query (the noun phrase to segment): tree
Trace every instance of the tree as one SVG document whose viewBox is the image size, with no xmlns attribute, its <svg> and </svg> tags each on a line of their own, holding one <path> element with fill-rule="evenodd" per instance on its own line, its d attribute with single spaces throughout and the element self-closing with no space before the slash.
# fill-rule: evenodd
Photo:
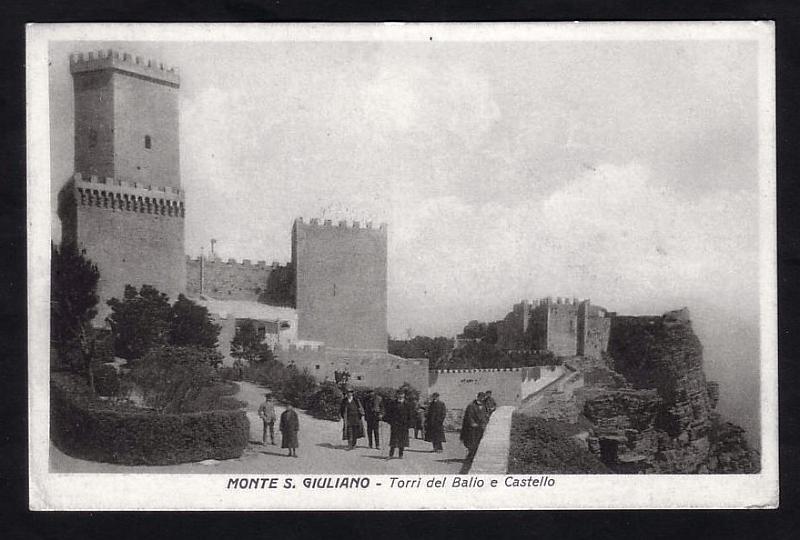
<svg viewBox="0 0 800 540">
<path fill-rule="evenodd" d="M 252 320 L 247 320 L 242 325 L 237 328 L 237 332 L 231 342 L 230 351 L 231 356 L 238 359 L 246 361 L 248 365 L 273 359 L 273 355 L 269 345 L 263 342 L 263 337 L 258 331 Z"/>
<path fill-rule="evenodd" d="M 90 323 L 97 314 L 96 306 L 98 302 L 96 291 L 99 275 L 98 269 L 83 253 L 79 253 L 73 243 L 59 248 L 51 244 L 51 339 L 57 351 L 60 363 L 88 376 L 90 385 L 94 390 L 91 352 L 93 348 Z"/>
<path fill-rule="evenodd" d="M 221 326 L 214 324 L 206 307 L 199 305 L 180 294 L 172 307 L 172 314 L 169 340 L 172 345 L 179 346 L 192 346 L 208 348 L 216 348 Z"/>
<path fill-rule="evenodd" d="M 138 292 L 132 285 L 126 285 L 122 302 L 114 297 L 107 302 L 113 312 L 107 319 L 111 327 L 114 340 L 114 348 L 117 355 L 130 360 L 140 358 L 155 346 L 166 344 L 169 336 L 172 319 L 172 310 L 166 294 L 160 292 L 150 285 L 143 285 Z"/>
</svg>

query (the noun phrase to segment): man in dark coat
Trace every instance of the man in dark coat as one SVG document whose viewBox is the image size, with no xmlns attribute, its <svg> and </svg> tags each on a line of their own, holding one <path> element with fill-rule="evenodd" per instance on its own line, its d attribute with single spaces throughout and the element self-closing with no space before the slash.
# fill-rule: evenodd
<svg viewBox="0 0 800 540">
<path fill-rule="evenodd" d="M 340 408 L 340 415 L 343 420 L 343 440 L 348 440 L 348 450 L 354 449 L 358 439 L 364 437 L 364 430 L 362 420 L 364 414 L 364 410 L 361 404 L 355 397 L 353 389 L 347 389 L 345 397 L 342 401 Z"/>
<path fill-rule="evenodd" d="M 467 461 L 472 461 L 479 446 L 485 427 L 488 422 L 488 418 L 483 403 L 485 396 L 484 392 L 480 392 L 474 401 L 469 404 L 465 409 L 460 436 L 460 439 L 468 450 Z"/>
<path fill-rule="evenodd" d="M 484 405 L 487 417 L 490 417 L 497 408 L 497 404 L 492 395 L 492 391 L 490 390 L 485 391 Z"/>
<path fill-rule="evenodd" d="M 399 450 L 399 458 L 403 459 L 404 448 L 409 446 L 409 429 L 414 426 L 415 418 L 415 412 L 411 404 L 405 398 L 405 392 L 401 390 L 397 393 L 397 397 L 386 408 L 385 421 L 390 424 L 390 450 L 388 460 L 394 456 L 395 449 Z"/>
<path fill-rule="evenodd" d="M 371 389 L 369 389 L 363 403 L 364 411 L 364 415 L 366 422 L 368 443 L 371 449 L 373 446 L 373 436 L 376 449 L 380 449 L 379 423 L 383 419 L 384 413 L 384 408 L 382 398 Z"/>
<path fill-rule="evenodd" d="M 444 403 L 439 400 L 439 393 L 433 393 L 427 409 L 425 420 L 425 440 L 432 443 L 434 452 L 439 453 L 443 452 L 442 443 L 446 441 L 444 431 L 443 425 L 446 415 L 446 407 Z"/>
<path fill-rule="evenodd" d="M 279 429 L 282 436 L 282 447 L 289 450 L 288 456 L 297 457 L 296 448 L 299 446 L 297 434 L 299 430 L 299 419 L 291 404 L 287 402 L 286 409 L 280 416 Z"/>
</svg>

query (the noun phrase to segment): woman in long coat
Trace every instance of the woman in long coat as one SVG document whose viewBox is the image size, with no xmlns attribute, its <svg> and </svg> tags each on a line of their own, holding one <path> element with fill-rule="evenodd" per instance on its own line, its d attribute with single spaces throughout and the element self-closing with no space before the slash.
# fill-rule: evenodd
<svg viewBox="0 0 800 540">
<path fill-rule="evenodd" d="M 438 453 L 443 452 L 442 443 L 446 442 L 443 424 L 446 416 L 446 407 L 444 403 L 438 399 L 439 393 L 433 393 L 427 409 L 425 421 L 425 440 L 432 443 L 434 452 Z"/>
<path fill-rule="evenodd" d="M 297 434 L 299 430 L 299 419 L 291 404 L 287 403 L 285 411 L 281 414 L 279 428 L 282 435 L 282 447 L 289 450 L 288 456 L 297 457 L 296 449 L 299 445 Z"/>
<path fill-rule="evenodd" d="M 412 404 L 405 400 L 405 392 L 400 391 L 397 395 L 397 398 L 387 406 L 384 420 L 390 424 L 390 449 L 389 456 L 390 460 L 393 456 L 396 448 L 399 452 L 399 457 L 403 459 L 404 448 L 409 447 L 409 429 L 414 426 L 416 415 Z"/>
</svg>

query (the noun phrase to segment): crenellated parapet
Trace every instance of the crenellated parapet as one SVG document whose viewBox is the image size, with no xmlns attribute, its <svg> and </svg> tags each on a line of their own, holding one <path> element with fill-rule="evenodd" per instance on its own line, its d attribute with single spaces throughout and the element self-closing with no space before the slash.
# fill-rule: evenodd
<svg viewBox="0 0 800 540">
<path fill-rule="evenodd" d="M 459 369 L 441 369 L 431 370 L 429 371 L 441 374 L 446 373 L 480 373 L 503 372 L 521 372 L 528 368 L 516 367 L 511 368 L 481 368 Z"/>
<path fill-rule="evenodd" d="M 226 266 L 231 267 L 254 268 L 272 269 L 285 268 L 292 265 L 289 263 L 282 264 L 277 261 L 272 261 L 269 265 L 265 260 L 261 260 L 254 262 L 250 259 L 243 259 L 240 261 L 234 258 L 228 258 L 226 261 L 218 258 L 209 258 L 197 256 L 186 255 L 186 259 L 188 263 L 199 264 L 202 258 L 204 265 L 213 266 Z"/>
<path fill-rule="evenodd" d="M 146 214 L 157 214 L 174 217 L 185 218 L 184 192 L 178 188 L 122 181 L 110 177 L 86 176 L 76 172 L 71 181 L 76 203 L 81 206 L 95 207 L 121 211 L 128 211 Z"/>
<path fill-rule="evenodd" d="M 310 229 L 316 228 L 321 229 L 331 229 L 355 231 L 355 232 L 362 231 L 370 232 L 377 231 L 385 234 L 389 226 L 385 223 L 380 223 L 377 228 L 373 227 L 373 221 L 367 221 L 363 223 L 357 221 L 349 222 L 346 220 L 340 220 L 334 224 L 333 220 L 327 219 L 321 220 L 317 218 L 313 218 L 307 221 L 300 217 L 295 220 L 295 224 Z"/>
<path fill-rule="evenodd" d="M 78 73 L 91 72 L 103 70 L 113 70 L 127 73 L 178 88 L 180 84 L 180 78 L 177 68 L 149 59 L 112 49 L 86 53 L 73 53 L 70 57 L 70 69 L 73 74 Z"/>
</svg>

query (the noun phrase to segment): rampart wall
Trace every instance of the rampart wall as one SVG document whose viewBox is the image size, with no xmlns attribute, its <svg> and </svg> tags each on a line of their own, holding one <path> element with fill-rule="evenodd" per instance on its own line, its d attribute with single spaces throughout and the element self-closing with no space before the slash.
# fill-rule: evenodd
<svg viewBox="0 0 800 540">
<path fill-rule="evenodd" d="M 305 369 L 319 381 L 334 381 L 336 371 L 346 371 L 350 373 L 350 384 L 355 386 L 388 387 L 396 388 L 407 382 L 419 390 L 423 396 L 428 396 L 428 360 L 424 358 L 416 359 L 408 359 L 389 354 L 384 351 L 352 350 L 329 348 L 322 346 L 292 346 L 278 351 L 279 360 L 288 365 L 293 364 L 300 369 Z"/>
<path fill-rule="evenodd" d="M 388 339 L 387 324 L 387 227 L 384 223 L 377 229 L 368 222 L 364 228 L 357 222 L 350 225 L 342 220 L 336 227 L 328 219 L 321 224 L 315 219 L 308 224 L 299 219 L 294 222 L 292 233 L 292 262 L 295 272 L 299 339 L 324 341 L 328 347 L 347 349 L 372 349 L 386 351 Z"/>
<path fill-rule="evenodd" d="M 76 242 L 79 250 L 85 249 L 87 255 L 97 266 L 100 272 L 98 287 L 98 314 L 95 320 L 100 325 L 110 311 L 105 301 L 113 297 L 121 298 L 127 283 L 137 287 L 147 283 L 166 293 L 173 302 L 185 290 L 184 233 L 184 210 L 183 194 L 179 189 L 155 187 L 117 181 L 111 178 L 87 177 L 78 174 L 64 186 L 59 196 L 59 214 L 62 220 L 63 238 L 65 243 Z"/>
<path fill-rule="evenodd" d="M 269 265 L 264 261 L 253 262 L 247 258 L 240 262 L 233 259 L 226 260 L 193 258 L 186 256 L 187 293 L 191 296 L 196 296 L 202 294 L 209 297 L 225 300 L 238 300 L 259 301 L 270 288 L 270 283 L 277 280 L 271 278 L 273 272 L 289 272 L 292 268 L 282 267 L 276 261 Z M 290 292 L 286 286 L 286 295 Z M 275 305 L 273 302 L 264 302 Z"/>
</svg>

